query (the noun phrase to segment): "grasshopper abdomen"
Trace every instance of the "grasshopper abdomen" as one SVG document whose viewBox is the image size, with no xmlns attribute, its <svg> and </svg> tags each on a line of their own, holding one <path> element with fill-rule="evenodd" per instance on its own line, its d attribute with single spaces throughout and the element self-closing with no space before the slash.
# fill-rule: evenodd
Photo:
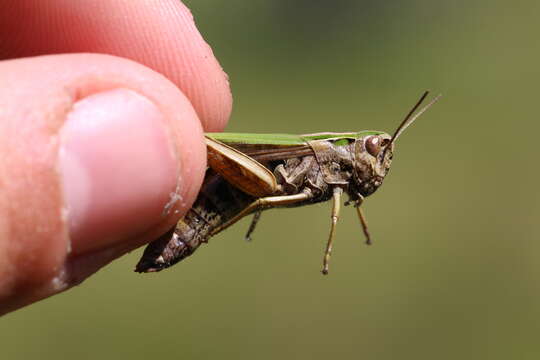
<svg viewBox="0 0 540 360">
<path fill-rule="evenodd" d="M 234 217 L 238 213 L 256 199 L 241 191 L 227 182 L 211 169 L 208 169 L 200 192 L 195 202 L 184 218 L 180 220 L 175 228 L 163 235 L 157 240 L 151 243 L 145 250 L 143 256 L 136 267 L 136 272 L 156 272 L 173 265 L 191 255 L 201 244 L 207 242 L 213 229 Z"/>
</svg>

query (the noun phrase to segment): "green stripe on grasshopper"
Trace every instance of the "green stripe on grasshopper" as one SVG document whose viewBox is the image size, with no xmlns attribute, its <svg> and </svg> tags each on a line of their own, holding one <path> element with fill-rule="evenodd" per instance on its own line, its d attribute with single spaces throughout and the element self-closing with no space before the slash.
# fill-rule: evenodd
<svg viewBox="0 0 540 360">
<path fill-rule="evenodd" d="M 379 135 L 384 133 L 380 131 L 363 131 L 359 132 L 336 133 L 328 132 L 301 135 L 283 134 L 264 134 L 242 133 L 206 133 L 205 135 L 213 139 L 229 144 L 257 144 L 280 145 L 286 146 L 291 145 L 302 145 L 311 140 L 340 139 L 347 139 L 345 138 L 355 139 L 370 135 Z"/>
<path fill-rule="evenodd" d="M 306 143 L 300 136 L 288 134 L 263 134 L 241 133 L 205 133 L 205 135 L 211 138 L 227 144 L 254 144 L 285 145 L 302 145 Z"/>
</svg>

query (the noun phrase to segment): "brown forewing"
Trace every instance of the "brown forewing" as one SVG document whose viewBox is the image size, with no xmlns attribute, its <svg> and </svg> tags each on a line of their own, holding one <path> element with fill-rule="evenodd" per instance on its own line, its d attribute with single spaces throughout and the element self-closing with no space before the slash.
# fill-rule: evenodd
<svg viewBox="0 0 540 360">
<path fill-rule="evenodd" d="M 264 162 L 280 160 L 284 160 L 292 158 L 298 158 L 315 154 L 312 149 L 307 143 L 304 145 L 284 145 L 262 144 L 246 144 L 228 143 L 228 145 L 250 157 L 260 162 Z"/>
<path fill-rule="evenodd" d="M 278 187 L 273 173 L 255 159 L 232 147 L 215 140 L 207 137 L 206 140 L 208 155 L 208 166 L 225 178 L 230 183 L 244 192 L 255 197 L 263 197 L 268 196 L 274 193 Z"/>
</svg>

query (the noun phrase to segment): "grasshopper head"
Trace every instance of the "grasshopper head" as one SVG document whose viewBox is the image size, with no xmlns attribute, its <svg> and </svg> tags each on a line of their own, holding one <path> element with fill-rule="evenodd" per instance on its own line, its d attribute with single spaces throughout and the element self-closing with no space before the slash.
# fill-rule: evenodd
<svg viewBox="0 0 540 360">
<path fill-rule="evenodd" d="M 440 94 L 415 114 L 415 112 L 430 92 L 426 91 L 398 127 L 392 136 L 385 133 L 360 137 L 355 141 L 354 172 L 354 187 L 353 192 L 357 197 L 370 195 L 378 189 L 389 170 L 392 160 L 395 141 L 403 132 L 411 124 L 424 112 L 440 98 Z"/>
<path fill-rule="evenodd" d="M 372 194 L 380 186 L 390 167 L 392 160 L 394 144 L 390 135 L 385 133 L 381 133 L 377 135 L 370 135 L 359 138 L 355 142 L 354 182 L 357 192 L 364 197 Z"/>
</svg>

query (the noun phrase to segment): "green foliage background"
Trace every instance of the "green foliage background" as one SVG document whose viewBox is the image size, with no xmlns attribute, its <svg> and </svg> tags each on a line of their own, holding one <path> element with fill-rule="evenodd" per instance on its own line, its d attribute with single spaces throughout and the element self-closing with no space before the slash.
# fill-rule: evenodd
<svg viewBox="0 0 540 360">
<path fill-rule="evenodd" d="M 445 96 L 398 141 L 392 169 L 381 190 L 368 199 L 365 207 L 375 243 L 366 248 L 354 211 L 344 208 L 328 278 L 319 274 L 329 223 L 330 204 L 264 213 L 253 243 L 242 241 L 248 220 L 214 238 L 191 259 L 157 275 L 138 275 L 131 271 L 141 251 L 120 259 L 77 288 L 0 319 L 0 352 L 5 359 L 158 359 L 163 358 L 212 359 L 338 359 L 537 359 L 540 355 L 540 250 L 538 221 L 540 214 L 538 151 L 540 56 L 540 1 L 382 1 L 188 0 L 200 29 L 230 76 L 236 106 L 227 130 L 242 132 L 282 132 L 297 133 L 373 129 L 391 132 L 426 87 Z"/>
</svg>

